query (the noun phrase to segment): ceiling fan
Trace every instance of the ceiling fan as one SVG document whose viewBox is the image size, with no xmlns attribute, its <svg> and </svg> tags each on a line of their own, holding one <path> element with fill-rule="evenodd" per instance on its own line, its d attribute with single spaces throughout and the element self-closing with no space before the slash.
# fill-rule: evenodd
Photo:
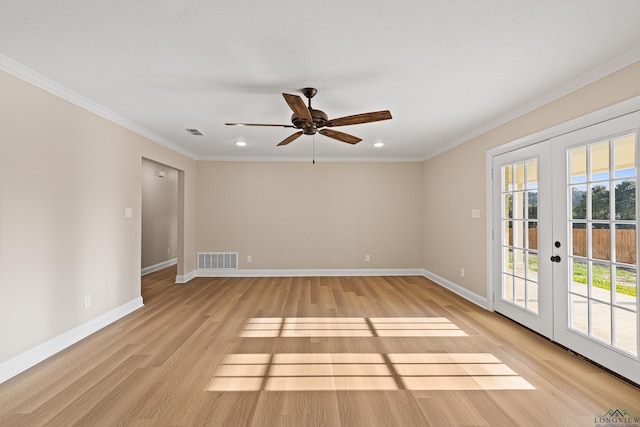
<svg viewBox="0 0 640 427">
<path fill-rule="evenodd" d="M 333 119 L 329 119 L 326 113 L 320 110 L 313 109 L 311 106 L 311 99 L 317 94 L 317 89 L 313 88 L 304 88 L 300 91 L 308 100 L 308 106 L 300 96 L 284 93 L 282 94 L 289 107 L 293 112 L 291 119 L 292 125 L 268 124 L 240 123 L 225 123 L 225 125 L 234 126 L 263 126 L 280 127 L 300 129 L 301 130 L 288 137 L 279 143 L 278 146 L 283 146 L 288 144 L 302 135 L 312 135 L 319 133 L 327 137 L 332 138 L 350 144 L 356 144 L 362 140 L 361 138 L 331 129 L 325 129 L 334 127 L 367 123 L 391 119 L 391 114 L 388 110 L 359 114 Z"/>
</svg>

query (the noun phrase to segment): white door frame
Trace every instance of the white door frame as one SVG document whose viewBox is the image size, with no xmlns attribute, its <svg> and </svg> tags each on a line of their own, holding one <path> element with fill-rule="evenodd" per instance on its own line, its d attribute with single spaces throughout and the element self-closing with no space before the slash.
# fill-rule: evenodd
<svg viewBox="0 0 640 427">
<path fill-rule="evenodd" d="M 487 237 L 487 309 L 494 311 L 501 294 L 496 295 L 501 288 L 495 281 L 496 257 L 502 255 L 494 250 L 502 231 L 494 228 L 498 222 L 493 217 L 502 214 L 496 211 L 496 198 L 501 196 L 495 192 L 503 190 L 492 181 L 500 176 L 501 171 L 493 169 L 497 156 L 543 142 L 552 152 L 551 160 L 554 182 L 566 183 L 566 149 L 575 146 L 580 146 L 603 133 L 608 138 L 631 129 L 636 133 L 640 111 L 640 97 L 635 97 L 624 102 L 598 111 L 487 151 L 486 155 Z M 560 251 L 564 262 L 553 266 L 553 330 L 551 339 L 597 362 L 635 382 L 640 382 L 639 359 L 637 355 L 631 358 L 614 347 L 598 343 L 589 336 L 585 337 L 573 331 L 566 325 L 568 313 L 567 296 L 563 290 L 567 280 L 567 262 L 569 258 L 565 252 L 568 247 L 566 227 L 567 220 L 566 215 L 557 215 L 558 210 L 567 211 L 566 184 L 562 184 L 562 191 L 553 190 L 553 239 L 565 243 Z M 636 150 L 636 159 L 640 158 L 640 150 Z M 538 241 L 539 247 L 546 243 Z M 519 317 L 515 316 L 517 322 Z"/>
<path fill-rule="evenodd" d="M 553 278 L 555 291 L 554 298 L 555 309 L 554 336 L 555 341 L 624 376 L 635 382 L 640 384 L 640 373 L 637 355 L 633 358 L 616 348 L 598 341 L 598 340 L 570 328 L 567 324 L 570 316 L 568 283 L 570 254 L 568 254 L 570 233 L 568 223 L 567 214 L 570 210 L 570 203 L 567 193 L 567 180 L 569 169 L 566 156 L 567 150 L 576 147 L 583 147 L 590 143 L 600 142 L 614 139 L 618 136 L 631 133 L 636 134 L 637 145 L 637 131 L 640 121 L 640 112 L 635 112 L 597 125 L 561 136 L 552 140 L 553 158 L 557 163 L 553 168 L 554 182 L 563 183 L 563 189 L 554 193 L 554 208 L 566 213 L 562 215 L 554 215 L 553 239 L 565 242 L 560 252 L 562 253 L 562 262 L 554 265 Z M 640 150 L 635 149 L 635 165 L 639 164 Z M 612 177 L 610 194 L 614 194 L 614 183 L 616 178 Z M 587 252 L 584 259 L 591 259 L 591 254 Z M 584 224 L 590 220 L 589 216 L 585 216 Z M 609 304 L 614 305 L 614 300 L 612 296 Z M 589 177 L 589 171 L 585 169 L 585 175 Z M 610 292 L 615 293 L 614 284 Z M 638 248 L 638 234 L 635 241 Z M 609 259 L 615 261 L 615 255 Z M 636 214 L 636 225 L 639 218 Z M 611 163 L 608 168 L 614 168 Z M 638 262 L 636 254 L 636 267 Z M 638 332 L 636 328 L 636 341 Z M 616 219 L 611 215 L 611 220 Z"/>
<path fill-rule="evenodd" d="M 493 238 L 494 234 L 493 225 L 493 218 L 495 213 L 493 207 L 493 184 L 492 173 L 493 157 L 534 144 L 608 120 L 640 110 L 640 96 L 636 96 L 620 103 L 592 112 L 558 125 L 543 130 L 520 138 L 488 150 L 485 156 L 485 204 L 487 212 L 486 217 L 486 253 L 487 257 L 486 272 L 486 308 L 490 311 L 494 311 L 493 280 L 494 275 Z"/>
</svg>

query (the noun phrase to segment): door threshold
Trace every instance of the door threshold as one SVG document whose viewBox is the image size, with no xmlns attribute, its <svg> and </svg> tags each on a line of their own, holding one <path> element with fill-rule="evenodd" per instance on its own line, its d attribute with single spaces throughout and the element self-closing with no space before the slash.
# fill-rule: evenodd
<svg viewBox="0 0 640 427">
<path fill-rule="evenodd" d="M 640 390 L 640 384 L 637 383 L 629 379 L 618 373 L 611 370 L 604 366 L 581 354 L 557 342 L 552 340 L 547 337 L 524 325 L 498 312 L 494 312 L 494 313 L 511 322 L 516 324 L 520 327 L 527 330 L 549 342 L 561 348 L 580 359 L 585 361 L 596 367 L 621 380 L 633 387 Z"/>
</svg>

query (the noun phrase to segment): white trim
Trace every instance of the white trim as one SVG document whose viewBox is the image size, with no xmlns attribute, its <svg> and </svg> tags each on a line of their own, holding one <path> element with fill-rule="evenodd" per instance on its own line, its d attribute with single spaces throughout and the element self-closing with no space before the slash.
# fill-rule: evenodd
<svg viewBox="0 0 640 427">
<path fill-rule="evenodd" d="M 491 296 L 493 292 L 493 243 L 492 239 L 493 229 L 493 198 L 492 173 L 493 157 L 550 139 L 573 131 L 640 110 L 640 96 L 636 96 L 624 101 L 578 117 L 568 121 L 517 139 L 486 151 L 485 160 L 485 204 L 487 212 L 486 219 L 486 245 L 487 260 L 486 269 L 487 273 L 486 278 L 487 296 Z M 493 312 L 493 298 L 487 298 L 487 309 Z"/>
<path fill-rule="evenodd" d="M 174 258 L 151 266 L 149 266 L 141 269 L 141 276 L 151 273 L 170 266 L 178 264 L 177 263 L 177 258 Z"/>
<path fill-rule="evenodd" d="M 383 158 L 379 157 L 315 157 L 315 163 L 395 163 L 417 163 L 424 162 L 426 158 L 420 157 L 387 157 Z M 260 157 L 222 156 L 197 156 L 194 160 L 203 161 L 214 161 L 237 162 L 310 162 L 314 160 L 310 157 L 284 157 L 280 156 Z"/>
<path fill-rule="evenodd" d="M 201 269 L 197 270 L 196 277 L 316 277 L 320 276 L 324 277 L 339 276 L 421 276 L 426 278 L 483 308 L 487 309 L 487 299 L 480 296 L 459 285 L 458 285 L 424 269 L 416 268 L 411 269 L 327 269 L 313 270 L 309 269 L 289 270 L 221 270 Z"/>
<path fill-rule="evenodd" d="M 184 275 L 177 275 L 175 281 L 176 284 L 183 284 L 188 282 L 194 278 L 197 277 L 197 270 L 194 270 Z"/>
<path fill-rule="evenodd" d="M 532 134 L 527 135 L 488 150 L 487 155 L 492 157 L 522 148 L 581 129 L 640 110 L 640 96 L 636 96 L 618 103 L 586 114 Z"/>
<path fill-rule="evenodd" d="M 425 269 L 423 271 L 423 276 L 441 286 L 484 309 L 488 309 L 488 303 L 487 299 L 461 286 Z"/>
<path fill-rule="evenodd" d="M 0 364 L 0 383 L 1 383 L 15 376 L 74 344 L 127 315 L 144 306 L 142 297 L 138 297 L 133 300 L 118 307 L 100 316 L 62 334 Z"/>
<path fill-rule="evenodd" d="M 196 158 L 195 154 L 176 144 L 158 135 L 152 131 L 113 111 L 73 91 L 50 79 L 5 56 L 0 54 L 0 69 L 35 86 L 84 109 L 157 143 L 171 150 L 195 160 Z"/>
<path fill-rule="evenodd" d="M 494 303 L 493 268 L 493 256 L 492 258 L 494 237 L 493 222 L 494 217 L 493 206 L 493 156 L 487 152 L 485 160 L 485 201 L 486 213 L 485 217 L 486 227 L 485 251 L 487 259 L 486 272 L 486 287 L 487 303 L 486 308 L 490 311 L 494 311 Z"/>
<path fill-rule="evenodd" d="M 506 114 L 463 136 L 428 153 L 422 160 L 427 160 L 445 152 L 472 139 L 539 108 L 607 76 L 624 68 L 640 60 L 640 48 L 635 48 L 577 77 L 572 79 L 567 83 L 538 97 L 537 98 L 510 111 Z"/>
<path fill-rule="evenodd" d="M 176 283 L 185 283 L 196 277 L 329 277 L 352 276 L 420 276 L 428 279 L 479 306 L 488 310 L 488 303 L 487 299 L 480 296 L 459 285 L 452 282 L 422 268 L 408 268 L 406 269 L 321 269 L 317 270 L 307 269 L 294 269 L 278 270 L 274 269 L 260 270 L 248 270 L 244 269 L 234 270 L 206 269 L 199 269 L 186 276 L 178 276 L 181 281 L 176 278 Z"/>
<path fill-rule="evenodd" d="M 196 273 L 196 277 L 296 277 L 337 276 L 422 276 L 423 270 L 418 268 L 413 269 L 321 269 L 317 270 L 309 269 L 296 269 L 278 270 L 274 269 L 262 270 L 231 270 L 209 269 L 198 269 Z"/>
<path fill-rule="evenodd" d="M 0 69 L 80 107 L 134 132 L 169 149 L 195 160 L 206 161 L 275 161 L 308 162 L 310 158 L 258 157 L 224 156 L 198 156 L 194 153 L 158 135 L 152 131 L 116 113 L 9 58 L 0 53 Z M 472 139 L 568 94 L 588 85 L 640 60 L 640 48 L 635 48 L 571 80 L 567 83 L 521 106 L 477 129 L 447 144 L 443 144 L 436 149 L 428 152 L 424 156 L 414 157 L 386 158 L 372 158 L 364 157 L 315 159 L 321 162 L 422 162 L 445 152 Z"/>
</svg>

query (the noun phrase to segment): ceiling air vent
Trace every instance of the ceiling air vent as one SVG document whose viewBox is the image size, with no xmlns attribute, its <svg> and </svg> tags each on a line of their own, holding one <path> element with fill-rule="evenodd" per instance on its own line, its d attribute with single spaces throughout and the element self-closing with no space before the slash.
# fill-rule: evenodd
<svg viewBox="0 0 640 427">
<path fill-rule="evenodd" d="M 195 136 L 202 136 L 204 135 L 201 131 L 197 129 L 193 129 L 187 128 L 186 131 Z"/>
</svg>

